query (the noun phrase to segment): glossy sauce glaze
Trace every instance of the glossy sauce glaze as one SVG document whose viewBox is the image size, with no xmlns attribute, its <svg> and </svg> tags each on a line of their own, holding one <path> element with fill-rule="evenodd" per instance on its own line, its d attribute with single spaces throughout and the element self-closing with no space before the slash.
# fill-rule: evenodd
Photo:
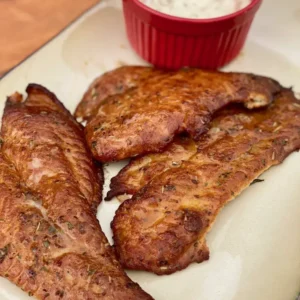
<svg viewBox="0 0 300 300">
<path fill-rule="evenodd" d="M 188 18 L 201 19 L 214 18 L 223 16 L 231 14 L 244 8 L 251 3 L 251 0 L 186 0 L 139 0 L 143 3 L 153 9 L 166 14 L 179 17 Z"/>
</svg>

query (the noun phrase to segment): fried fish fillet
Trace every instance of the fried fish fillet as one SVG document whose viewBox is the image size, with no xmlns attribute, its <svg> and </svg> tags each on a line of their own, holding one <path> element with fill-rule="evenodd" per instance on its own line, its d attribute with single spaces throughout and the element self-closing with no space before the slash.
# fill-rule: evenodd
<svg viewBox="0 0 300 300">
<path fill-rule="evenodd" d="M 206 256 L 205 236 L 212 226 L 217 215 L 226 203 L 232 200 L 250 185 L 252 181 L 269 168 L 280 163 L 292 152 L 300 148 L 300 103 L 289 90 L 283 90 L 277 96 L 275 101 L 269 108 L 250 112 L 240 108 L 226 109 L 215 118 L 208 133 L 203 135 L 201 139 L 197 144 L 198 153 L 188 160 L 182 163 L 180 167 L 170 169 L 157 176 L 130 199 L 121 204 L 112 223 L 116 252 L 123 266 L 130 269 L 146 270 L 159 274 L 169 274 L 187 267 L 192 262 L 201 262 Z"/>
<path fill-rule="evenodd" d="M 78 105 L 76 109 L 74 114 L 76 118 L 80 118 L 87 121 L 90 117 L 94 116 L 105 98 L 112 95 L 122 93 L 127 90 L 131 88 L 135 87 L 141 82 L 150 77 L 163 74 L 163 72 L 158 70 L 137 66 L 123 66 L 112 71 L 105 73 L 94 80 L 85 93 L 82 99 Z"/>
<path fill-rule="evenodd" d="M 106 200 L 111 200 L 113 197 L 122 195 L 127 196 L 135 194 L 138 190 L 151 181 L 155 177 L 170 168 L 179 167 L 183 161 L 187 160 L 197 153 L 197 143 L 192 139 L 185 136 L 177 136 L 174 140 L 163 152 L 150 154 L 136 158 L 133 158 L 128 165 L 123 168 L 116 176 L 112 178 L 110 185 L 110 190 L 106 196 Z"/>
<path fill-rule="evenodd" d="M 31 84 L 27 88 L 28 97 L 23 103 L 21 94 L 16 93 L 8 98 L 2 122 L 2 146 L 0 157 L 0 275 L 7 278 L 25 291 L 39 299 L 64 299 L 68 300 L 95 299 L 153 299 L 129 279 L 117 261 L 111 247 L 101 229 L 97 219 L 93 207 L 100 202 L 102 177 L 98 175 L 84 141 L 83 130 L 53 94 L 41 86 Z"/>
<path fill-rule="evenodd" d="M 174 138 L 177 133 L 186 132 L 196 140 L 205 131 L 213 113 L 228 104 L 234 102 L 243 102 L 247 108 L 255 108 L 267 105 L 273 100 L 273 96 L 280 88 L 279 84 L 271 79 L 250 74 L 213 72 L 194 69 L 187 69 L 172 73 L 165 76 L 155 76 L 143 81 L 135 88 L 131 89 L 124 93 L 106 98 L 99 108 L 97 113 L 87 124 L 85 131 L 88 144 L 92 151 L 94 158 L 102 162 L 115 161 L 147 153 L 162 151 Z"/>
</svg>

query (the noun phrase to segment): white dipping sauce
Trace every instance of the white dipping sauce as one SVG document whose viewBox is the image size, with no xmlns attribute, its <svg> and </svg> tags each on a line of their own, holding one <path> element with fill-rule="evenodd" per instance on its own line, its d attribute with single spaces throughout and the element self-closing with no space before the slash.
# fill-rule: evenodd
<svg viewBox="0 0 300 300">
<path fill-rule="evenodd" d="M 238 11 L 250 4 L 252 0 L 139 0 L 144 4 L 153 9 L 166 14 L 173 16 L 188 18 L 200 19 L 213 18 L 224 16 Z"/>
</svg>

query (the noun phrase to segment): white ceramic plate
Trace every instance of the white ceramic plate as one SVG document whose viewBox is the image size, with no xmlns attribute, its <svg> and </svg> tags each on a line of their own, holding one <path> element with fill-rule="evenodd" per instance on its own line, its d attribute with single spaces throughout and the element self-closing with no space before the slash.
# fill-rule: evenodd
<svg viewBox="0 0 300 300">
<path fill-rule="evenodd" d="M 198 265 L 193 264 L 185 270 L 169 276 L 161 277 L 143 272 L 128 272 L 131 278 L 137 282 L 156 299 L 168 300 L 294 300 L 300 290 L 300 168 L 300 153 L 293 153 L 285 162 L 262 175 L 264 182 L 251 186 L 221 212 L 212 230 L 208 235 L 208 242 L 211 252 L 210 261 Z M 86 13 L 53 40 L 4 77 L 0 83 L 0 111 L 2 111 L 6 96 L 17 90 L 23 92 L 30 81 L 42 84 L 54 92 L 63 101 L 67 108 L 73 111 L 89 83 L 99 74 L 123 64 L 145 64 L 130 48 L 125 35 L 120 1 L 104 1 Z M 300 92 L 300 0 L 277 1 L 265 0 L 252 28 L 247 44 L 241 54 L 226 70 L 245 71 L 271 76 Z M 107 235 L 111 239 L 110 222 L 119 203 L 115 200 L 100 204 L 98 215 L 101 225 Z M 5 279 L 0 278 L 0 300 L 20 300 L 31 299 L 25 293 Z M 106 183 L 105 188 L 106 193 L 110 177 L 116 174 L 124 162 L 105 166 Z"/>
</svg>

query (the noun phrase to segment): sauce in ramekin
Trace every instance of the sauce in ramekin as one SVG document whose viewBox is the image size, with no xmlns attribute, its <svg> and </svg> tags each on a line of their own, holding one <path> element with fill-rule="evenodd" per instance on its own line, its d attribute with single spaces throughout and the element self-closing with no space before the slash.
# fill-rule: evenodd
<svg viewBox="0 0 300 300">
<path fill-rule="evenodd" d="M 181 17 L 186 18 L 201 19 L 214 18 L 223 16 L 231 14 L 240 10 L 244 8 L 250 4 L 252 0 L 139 0 L 144 4 L 153 9 L 166 14 L 173 16 Z"/>
</svg>

